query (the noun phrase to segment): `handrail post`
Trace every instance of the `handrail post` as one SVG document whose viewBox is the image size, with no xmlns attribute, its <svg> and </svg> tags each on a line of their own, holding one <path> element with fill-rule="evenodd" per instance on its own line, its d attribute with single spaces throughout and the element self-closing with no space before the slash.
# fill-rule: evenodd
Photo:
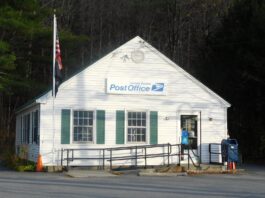
<svg viewBox="0 0 265 198">
<path fill-rule="evenodd" d="M 61 166 L 63 166 L 63 147 L 61 150 Z"/>
<path fill-rule="evenodd" d="M 67 172 L 69 169 L 69 149 L 67 149 Z"/>
<path fill-rule="evenodd" d="M 72 154 L 72 160 L 71 160 L 73 163 L 74 159 L 74 149 L 71 150 Z"/>
<path fill-rule="evenodd" d="M 180 166 L 180 152 L 179 154 L 180 150 L 179 143 L 178 146 L 175 148 L 178 149 L 177 153 L 179 164 Z"/>
<path fill-rule="evenodd" d="M 146 147 L 144 148 L 145 152 L 145 170 L 147 168 L 147 164 L 146 151 Z"/>
<path fill-rule="evenodd" d="M 188 149 L 188 171 L 190 168 L 190 155 L 189 146 Z"/>
<path fill-rule="evenodd" d="M 138 158 L 137 146 L 135 146 L 135 165 L 137 168 L 137 156 Z"/>
<path fill-rule="evenodd" d="M 105 149 L 103 149 L 103 170 L 105 170 Z"/>
<path fill-rule="evenodd" d="M 112 149 L 110 149 L 110 171 L 112 171 Z"/>
<path fill-rule="evenodd" d="M 178 144 L 178 156 L 179 166 L 181 164 L 181 160 L 180 159 L 181 155 L 180 151 L 181 152 L 180 144 Z"/>
<path fill-rule="evenodd" d="M 169 155 L 167 155 L 168 161 L 168 167 L 169 165 L 169 156 L 170 152 L 169 154 L 169 148 L 170 144 L 168 142 L 168 150 L 167 148 L 168 152 L 167 154 Z"/>
<path fill-rule="evenodd" d="M 211 165 L 211 144 L 209 144 L 209 162 Z"/>
</svg>

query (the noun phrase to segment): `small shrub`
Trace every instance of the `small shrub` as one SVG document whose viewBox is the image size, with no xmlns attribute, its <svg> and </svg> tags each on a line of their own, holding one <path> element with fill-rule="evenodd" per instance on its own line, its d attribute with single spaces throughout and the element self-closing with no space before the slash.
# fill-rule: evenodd
<svg viewBox="0 0 265 198">
<path fill-rule="evenodd" d="M 25 171 L 35 171 L 36 167 L 36 166 L 35 162 L 30 161 L 23 159 L 20 158 L 13 153 L 11 152 L 7 152 L 6 154 L 5 152 L 3 163 L 5 166 L 11 169 L 22 172 Z"/>
<path fill-rule="evenodd" d="M 19 165 L 14 169 L 20 172 L 31 171 L 29 172 L 34 172 L 35 170 L 35 163 L 34 165 L 31 164 L 27 165 Z"/>
<path fill-rule="evenodd" d="M 19 160 L 19 159 L 14 153 L 7 151 L 9 152 L 5 152 L 3 155 L 3 165 L 9 168 L 14 169 L 16 166 Z"/>
</svg>

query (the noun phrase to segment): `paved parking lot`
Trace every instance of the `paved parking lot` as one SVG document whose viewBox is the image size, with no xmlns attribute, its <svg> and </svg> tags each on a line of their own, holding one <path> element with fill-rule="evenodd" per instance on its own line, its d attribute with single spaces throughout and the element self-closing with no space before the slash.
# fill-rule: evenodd
<svg viewBox="0 0 265 198">
<path fill-rule="evenodd" d="M 245 173 L 237 175 L 230 175 L 226 174 L 220 175 L 204 175 L 190 176 L 168 177 L 140 177 L 133 174 L 129 174 L 115 177 L 87 178 L 71 178 L 66 176 L 62 173 L 22 173 L 5 170 L 0 170 L 0 198 L 9 197 L 7 198 L 52 197 L 62 197 L 66 198 L 79 197 L 95 197 L 99 198 L 108 197 L 118 198 L 133 197 L 157 198 L 172 197 L 231 197 L 256 197 L 265 198 L 265 168 L 252 166 Z"/>
</svg>

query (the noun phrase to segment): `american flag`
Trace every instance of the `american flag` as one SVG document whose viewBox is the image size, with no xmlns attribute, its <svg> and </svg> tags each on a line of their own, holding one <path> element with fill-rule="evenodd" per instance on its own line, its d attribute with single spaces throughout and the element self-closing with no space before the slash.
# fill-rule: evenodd
<svg viewBox="0 0 265 198">
<path fill-rule="evenodd" d="M 56 60 L 58 64 L 59 68 L 59 70 L 62 70 L 63 68 L 61 57 L 61 53 L 59 41 L 58 32 L 56 35 Z"/>
<path fill-rule="evenodd" d="M 57 31 L 56 30 L 56 53 L 55 57 L 56 61 L 55 66 L 55 97 L 58 91 L 58 87 L 59 87 L 61 83 L 63 78 L 62 77 L 62 72 L 61 72 L 63 68 L 61 56 L 61 52 L 60 48 L 59 39 Z M 55 29 L 57 30 L 57 28 Z"/>
</svg>

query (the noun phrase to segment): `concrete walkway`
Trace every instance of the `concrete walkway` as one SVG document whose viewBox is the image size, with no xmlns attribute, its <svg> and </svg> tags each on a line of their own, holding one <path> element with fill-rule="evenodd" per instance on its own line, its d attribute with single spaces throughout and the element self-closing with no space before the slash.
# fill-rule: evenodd
<svg viewBox="0 0 265 198">
<path fill-rule="evenodd" d="M 110 172 L 98 170 L 70 170 L 67 172 L 65 172 L 65 175 L 70 177 L 79 178 L 83 178 L 94 177 L 92 178 L 99 177 L 113 177 L 117 176 L 115 174 L 111 174 Z"/>
<path fill-rule="evenodd" d="M 112 177 L 124 175 L 144 176 L 156 176 L 161 177 L 165 176 L 169 177 L 183 176 L 187 176 L 187 174 L 186 172 L 174 173 L 165 173 L 155 172 L 155 169 L 141 169 L 131 170 L 113 171 L 112 173 L 107 171 L 99 170 L 86 170 L 75 169 L 71 170 L 68 170 L 70 171 L 63 173 L 67 176 L 75 178 L 87 178 L 94 177 L 92 178 L 99 177 Z"/>
</svg>

